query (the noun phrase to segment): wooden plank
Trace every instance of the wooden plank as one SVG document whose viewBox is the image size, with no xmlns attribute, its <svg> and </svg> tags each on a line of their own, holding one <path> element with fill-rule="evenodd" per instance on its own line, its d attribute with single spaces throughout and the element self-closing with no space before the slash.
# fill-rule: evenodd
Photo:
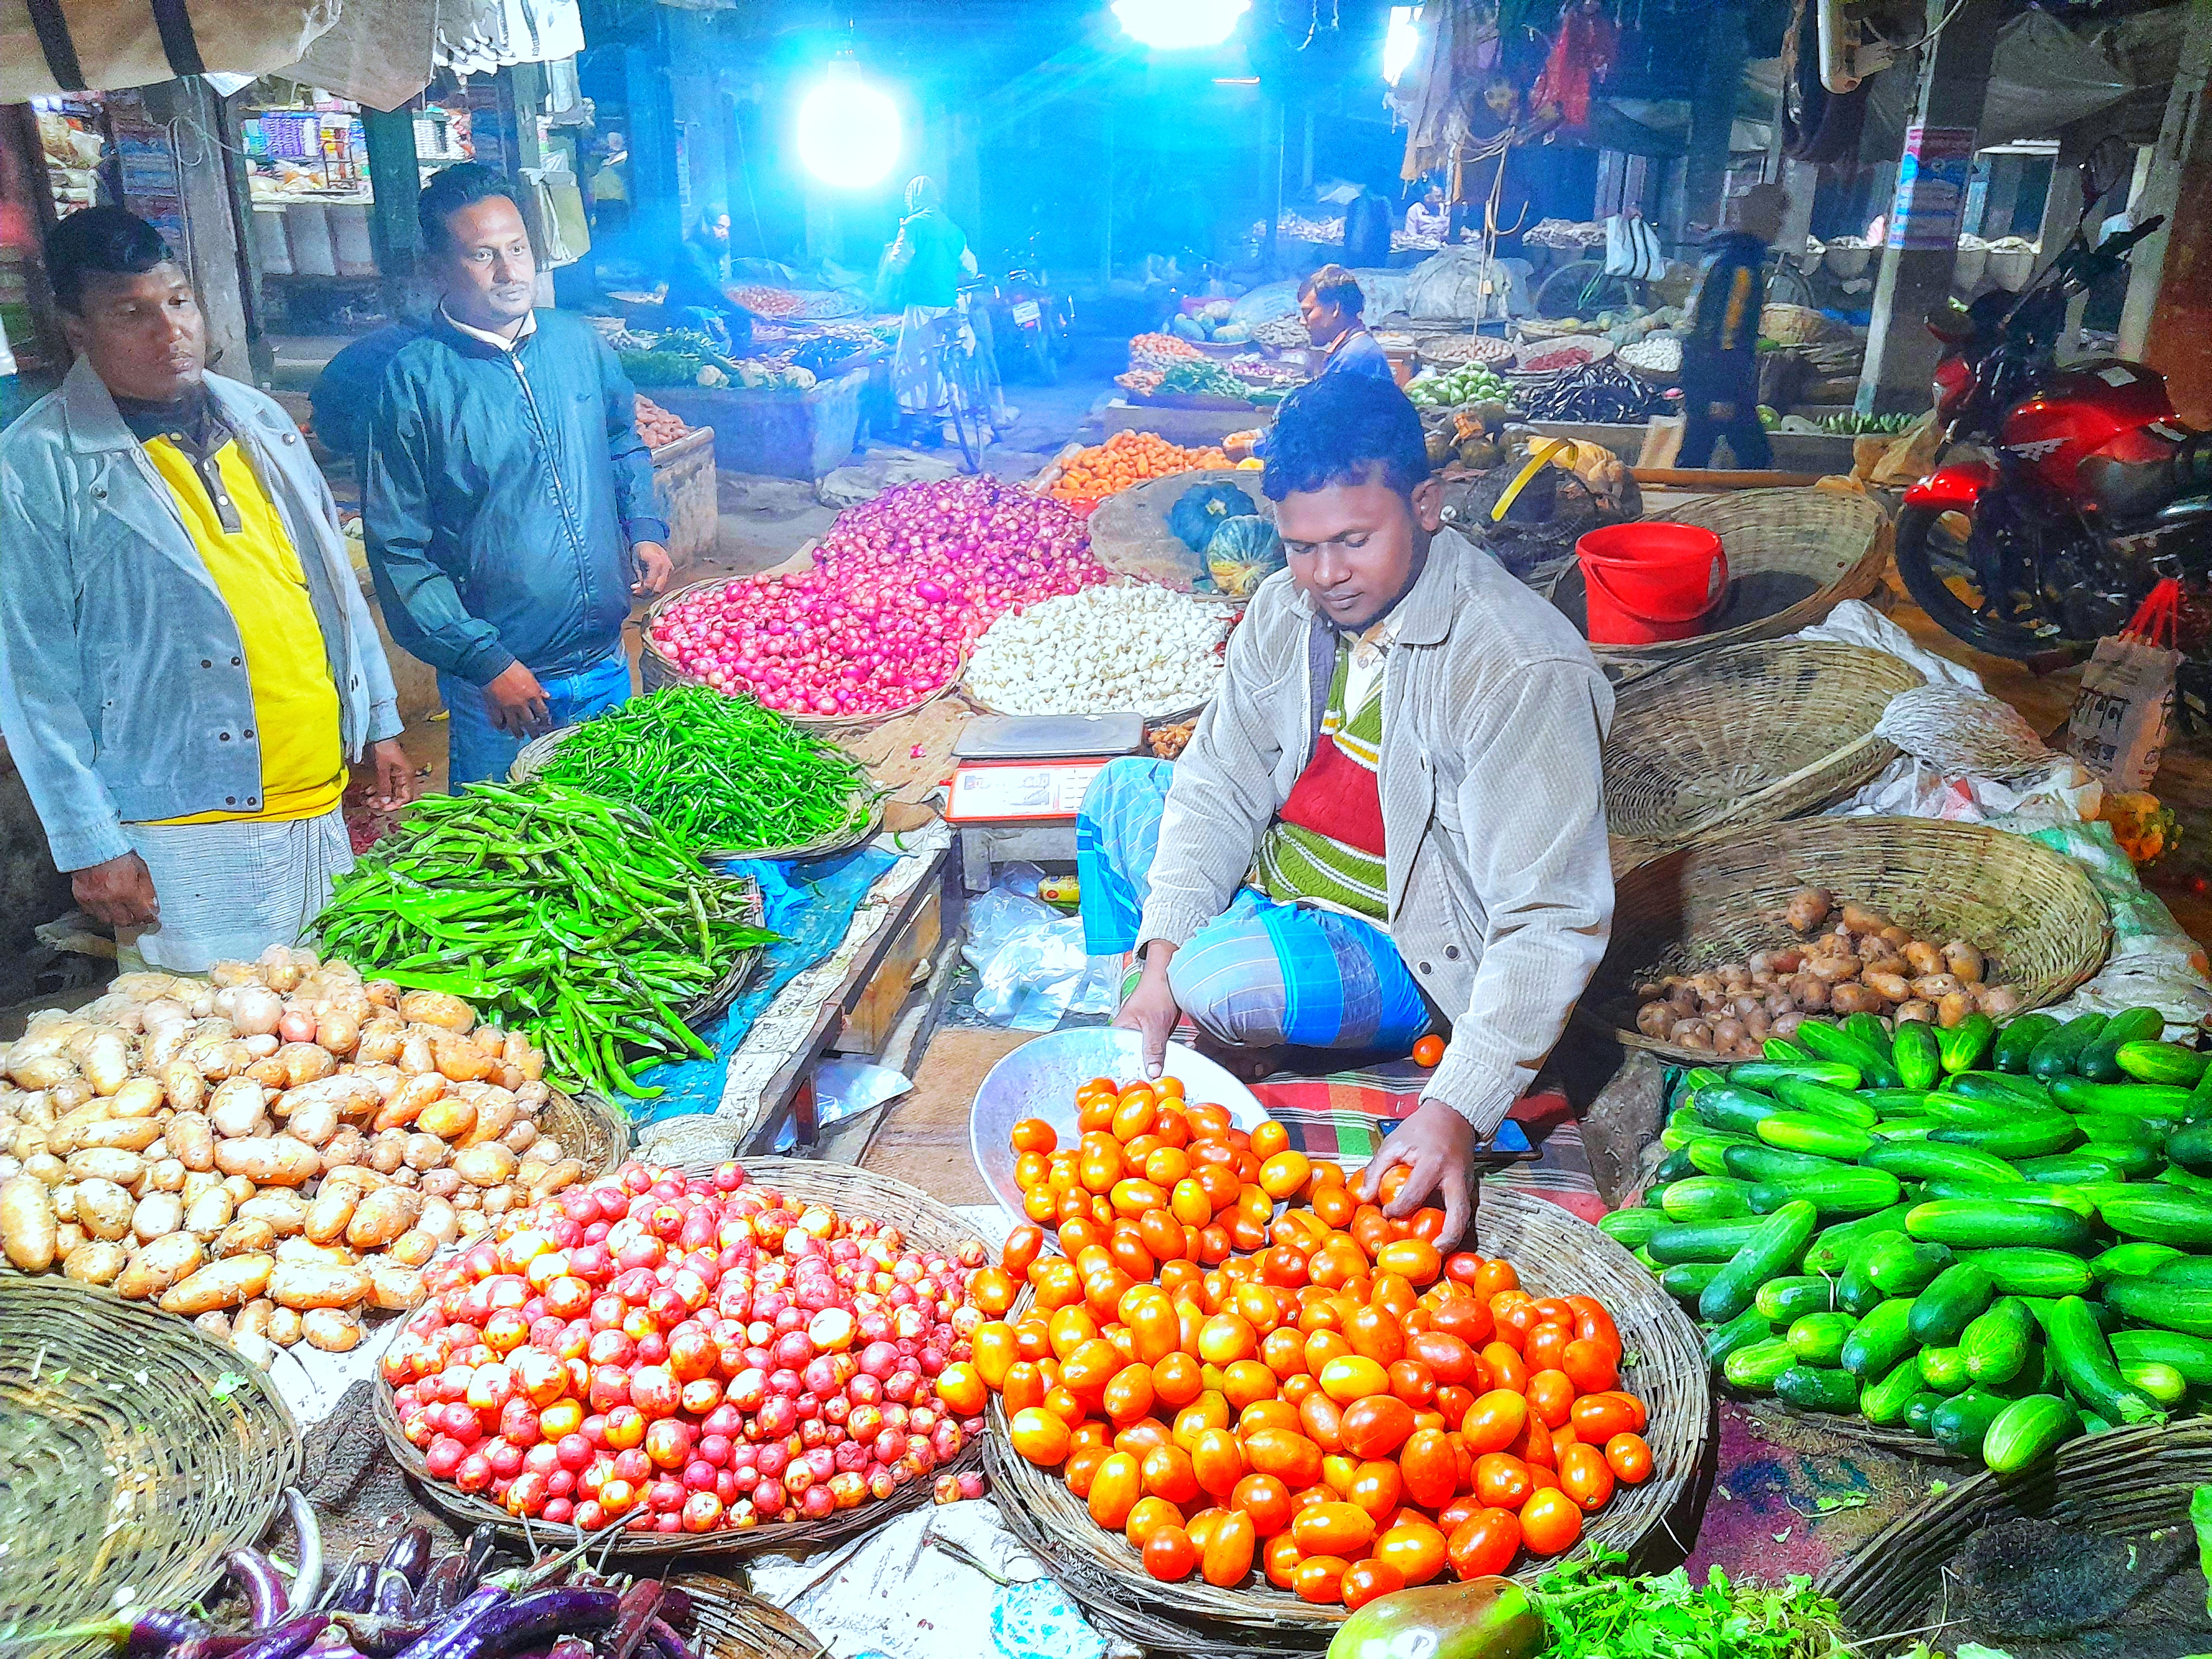
<svg viewBox="0 0 2212 1659">
<path fill-rule="evenodd" d="M 1638 484 L 1650 484 L 1701 491 L 1728 489 L 1811 487 L 1830 474 L 1784 472 L 1775 471 L 1742 471 L 1638 466 L 1631 470 Z"/>
<path fill-rule="evenodd" d="M 986 1074 L 1000 1058 L 1030 1039 L 1030 1034 L 995 1030 L 947 1029 L 936 1033 L 915 1073 L 914 1091 L 892 1104 L 861 1164 L 867 1170 L 910 1182 L 948 1204 L 987 1204 L 994 1201 L 974 1164 L 969 1144 L 969 1121 L 975 1096 Z"/>
<path fill-rule="evenodd" d="M 913 988 L 916 969 L 937 947 L 943 939 L 942 889 L 927 882 L 926 901 L 906 922 L 872 976 L 852 1001 L 842 1027 L 830 1046 L 838 1053 L 871 1055 L 879 1054 Z"/>
</svg>

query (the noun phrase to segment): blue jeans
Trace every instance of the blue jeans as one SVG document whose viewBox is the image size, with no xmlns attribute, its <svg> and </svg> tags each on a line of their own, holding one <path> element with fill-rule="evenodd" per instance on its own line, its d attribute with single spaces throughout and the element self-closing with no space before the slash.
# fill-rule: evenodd
<svg viewBox="0 0 2212 1659">
<path fill-rule="evenodd" d="M 1366 920 L 1310 906 L 1285 904 L 1247 887 L 1236 893 L 1224 914 L 1203 925 L 1171 959 L 1168 975 L 1179 1006 L 1201 1030 L 1225 1043 L 1263 1047 L 1285 1043 L 1310 1048 L 1405 1052 L 1432 1023 L 1430 1011 L 1387 931 Z M 1087 952 L 1097 957 L 1135 948 L 1173 764 L 1126 757 L 1111 762 L 1090 782 L 1077 816 L 1079 904 Z"/>
<path fill-rule="evenodd" d="M 515 757 L 527 738 L 515 737 L 493 724 L 483 689 L 442 672 L 437 676 L 440 692 L 449 715 L 449 789 L 458 794 L 471 782 L 504 781 Z M 570 725 L 623 704 L 632 694 L 629 663 L 620 646 L 598 663 L 566 677 L 540 677 L 553 728 Z"/>
</svg>

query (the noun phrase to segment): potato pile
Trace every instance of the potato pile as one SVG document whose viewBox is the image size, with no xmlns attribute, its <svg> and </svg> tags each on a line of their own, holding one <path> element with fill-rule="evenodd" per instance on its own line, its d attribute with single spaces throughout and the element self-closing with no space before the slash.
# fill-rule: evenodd
<svg viewBox="0 0 2212 1659">
<path fill-rule="evenodd" d="M 342 1352 L 359 1342 L 364 1310 L 412 1309 L 424 1297 L 417 1269 L 444 1245 L 488 1230 L 498 1215 L 559 1192 L 584 1175 L 581 1163 L 538 1128 L 544 1056 L 520 1034 L 483 1024 L 461 999 L 363 979 L 352 965 L 277 946 L 255 963 L 217 963 L 206 978 L 127 974 L 82 1012 L 42 1012 L 18 1042 L 0 1045 L 0 1250 L 16 1270 L 64 1274 L 186 1316 L 263 1364 L 294 1342 Z"/>
<path fill-rule="evenodd" d="M 1670 975 L 1638 983 L 1637 1029 L 1648 1037 L 1723 1057 L 1757 1058 L 1767 1036 L 1789 1037 L 1807 1015 L 1870 1013 L 1892 1022 L 1929 1021 L 1949 1029 L 1978 1011 L 2000 1020 L 2020 1007 L 2020 994 L 2010 987 L 1986 982 L 1990 964 L 1977 946 L 1958 939 L 1940 946 L 1915 936 L 1880 911 L 1849 902 L 1838 906 L 1827 889 L 1801 889 L 1776 918 L 1810 943 L 1752 952 L 1747 958 L 1692 975 Z"/>
</svg>

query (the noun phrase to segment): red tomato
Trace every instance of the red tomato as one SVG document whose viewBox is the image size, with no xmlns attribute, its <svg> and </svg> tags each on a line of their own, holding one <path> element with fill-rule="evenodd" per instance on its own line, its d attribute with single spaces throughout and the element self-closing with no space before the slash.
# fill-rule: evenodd
<svg viewBox="0 0 2212 1659">
<path fill-rule="evenodd" d="M 1583 1511 L 1571 1497 L 1559 1489 L 1539 1489 L 1532 1493 L 1522 1509 L 1520 1517 L 1522 1539 L 1532 1553 L 1542 1557 L 1556 1556 L 1572 1547 L 1581 1534 Z"/>
<path fill-rule="evenodd" d="M 1346 1609 L 1355 1609 L 1376 1598 L 1405 1588 L 1406 1581 L 1401 1570 L 1386 1560 L 1373 1559 L 1353 1563 L 1341 1576 L 1340 1596 Z"/>
<path fill-rule="evenodd" d="M 1514 1511 L 1483 1507 L 1459 1525 L 1450 1534 L 1447 1545 L 1447 1557 L 1456 1576 L 1464 1580 L 1503 1574 L 1513 1560 L 1522 1544 L 1522 1523 Z"/>
<path fill-rule="evenodd" d="M 1445 1044 L 1441 1036 L 1431 1034 L 1422 1037 L 1414 1045 L 1413 1057 L 1417 1064 L 1425 1068 L 1432 1069 L 1440 1063 L 1445 1050 Z M 1357 1605 L 1350 1602 L 1347 1597 L 1347 1605 Z"/>
</svg>

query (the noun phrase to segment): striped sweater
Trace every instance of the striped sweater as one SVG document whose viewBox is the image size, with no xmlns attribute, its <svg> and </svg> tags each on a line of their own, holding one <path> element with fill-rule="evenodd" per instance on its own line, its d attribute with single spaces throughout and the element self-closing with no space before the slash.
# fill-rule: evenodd
<svg viewBox="0 0 2212 1659">
<path fill-rule="evenodd" d="M 1284 902 L 1301 902 L 1381 923 L 1388 919 L 1388 883 L 1378 772 L 1382 735 L 1383 675 L 1363 675 L 1359 707 L 1346 713 L 1353 641 L 1340 640 L 1328 698 L 1313 758 L 1296 781 L 1257 850 L 1251 881 L 1270 897 Z"/>
</svg>

